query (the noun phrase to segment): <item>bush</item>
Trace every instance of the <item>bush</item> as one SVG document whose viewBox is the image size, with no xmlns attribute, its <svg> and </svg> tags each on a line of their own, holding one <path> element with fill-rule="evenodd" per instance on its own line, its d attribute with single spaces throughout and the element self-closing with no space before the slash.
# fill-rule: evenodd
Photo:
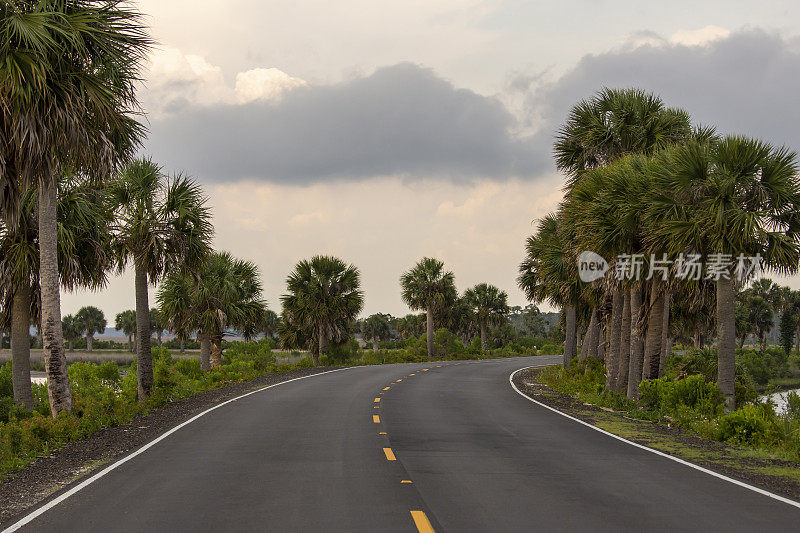
<svg viewBox="0 0 800 533">
<path fill-rule="evenodd" d="M 722 411 L 723 405 L 723 398 L 720 390 L 716 383 L 706 381 L 703 375 L 695 375 L 677 380 L 673 380 L 666 377 L 653 380 L 644 380 L 639 384 L 641 406 L 646 409 L 653 410 L 664 416 L 687 415 L 687 408 L 706 418 L 712 418 L 719 415 Z"/>
<path fill-rule="evenodd" d="M 543 355 L 562 355 L 564 352 L 564 347 L 560 345 L 546 344 L 541 347 L 540 353 Z"/>
<path fill-rule="evenodd" d="M 721 417 L 718 422 L 717 439 L 756 447 L 771 444 L 780 439 L 780 430 L 777 424 L 777 417 L 771 405 L 766 404 L 749 405 Z"/>
</svg>

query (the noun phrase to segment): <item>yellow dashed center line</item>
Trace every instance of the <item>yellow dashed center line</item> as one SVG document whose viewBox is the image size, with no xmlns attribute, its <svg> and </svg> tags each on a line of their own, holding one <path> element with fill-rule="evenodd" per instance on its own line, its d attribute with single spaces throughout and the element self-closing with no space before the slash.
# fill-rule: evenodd
<svg viewBox="0 0 800 533">
<path fill-rule="evenodd" d="M 404 484 L 410 484 L 413 482 L 410 480 L 401 480 L 401 483 Z"/>
<path fill-rule="evenodd" d="M 402 380 L 403 379 L 398 379 L 397 382 L 401 382 Z"/>
<path fill-rule="evenodd" d="M 381 401 L 381 398 L 380 397 L 376 397 L 374 400 L 375 404 L 376 403 Z"/>
<path fill-rule="evenodd" d="M 387 388 L 386 386 L 383 390 L 385 391 L 390 389 L 391 388 L 387 386 Z"/>
<path fill-rule="evenodd" d="M 395 461 L 397 459 L 396 458 L 391 448 L 386 448 L 386 446 L 383 450 L 386 456 L 387 460 L 391 461 Z"/>
<path fill-rule="evenodd" d="M 408 376 L 413 376 L 417 374 L 413 373 Z"/>
<path fill-rule="evenodd" d="M 374 407 L 375 409 L 379 409 L 380 407 L 379 405 L 375 405 Z"/>
<path fill-rule="evenodd" d="M 376 423 L 380 423 L 380 420 L 379 415 L 373 415 L 373 422 Z"/>
<path fill-rule="evenodd" d="M 423 511 L 415 510 L 410 511 L 410 512 L 417 528 L 420 533 L 434 533 L 434 530 L 427 517 Z"/>
<path fill-rule="evenodd" d="M 380 432 L 379 435 L 385 435 L 388 433 L 384 432 Z"/>
</svg>

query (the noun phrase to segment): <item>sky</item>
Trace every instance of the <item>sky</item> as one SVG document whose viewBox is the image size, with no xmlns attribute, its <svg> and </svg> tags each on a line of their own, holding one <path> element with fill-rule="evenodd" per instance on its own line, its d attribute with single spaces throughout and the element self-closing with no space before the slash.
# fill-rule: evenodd
<svg viewBox="0 0 800 533">
<path fill-rule="evenodd" d="M 453 271 L 460 291 L 483 281 L 508 291 L 510 305 L 526 305 L 515 280 L 525 241 L 538 219 L 557 208 L 563 181 L 550 157 L 553 137 L 572 105 L 604 87 L 638 87 L 660 94 L 667 105 L 685 107 L 696 123 L 716 126 L 721 132 L 748 134 L 795 149 L 800 148 L 800 2 L 676 1 L 665 3 L 602 0 L 564 1 L 370 1 L 138 0 L 158 45 L 145 64 L 139 96 L 150 133 L 142 150 L 170 172 L 189 174 L 204 186 L 216 227 L 214 246 L 258 265 L 268 306 L 279 313 L 287 275 L 297 261 L 320 253 L 336 255 L 360 268 L 365 296 L 364 315 L 385 311 L 397 316 L 410 312 L 400 298 L 399 276 L 423 256 L 438 257 Z M 134 307 L 133 275 L 127 273 L 111 277 L 104 291 L 64 293 L 62 305 L 64 315 L 90 304 L 103 308 L 111 326 L 116 313 Z M 775 278 L 800 289 L 800 278 Z"/>
</svg>

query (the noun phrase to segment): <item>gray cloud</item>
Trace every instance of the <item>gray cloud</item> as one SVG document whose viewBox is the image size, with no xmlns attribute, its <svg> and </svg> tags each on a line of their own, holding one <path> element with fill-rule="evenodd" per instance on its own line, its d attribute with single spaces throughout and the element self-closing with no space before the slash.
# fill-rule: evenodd
<svg viewBox="0 0 800 533">
<path fill-rule="evenodd" d="M 466 89 L 457 89 L 428 70 L 411 64 L 399 64 L 379 69 L 371 75 L 335 85 L 300 88 L 289 93 L 276 103 L 257 102 L 241 105 L 192 106 L 176 109 L 175 113 L 153 123 L 147 150 L 158 160 L 171 168 L 179 168 L 203 178 L 218 181 L 249 179 L 301 184 L 333 178 L 362 178 L 379 175 L 402 175 L 410 177 L 442 177 L 455 180 L 467 180 L 486 176 L 498 178 L 536 174 L 547 165 L 548 153 L 537 153 L 536 145 L 510 134 L 516 120 L 497 99 L 482 96 Z"/>
<path fill-rule="evenodd" d="M 734 32 L 727 38 L 711 42 L 702 48 L 679 45 L 645 46 L 584 57 L 574 68 L 555 83 L 541 88 L 531 96 L 528 104 L 546 117 L 546 125 L 538 141 L 543 143 L 542 137 L 550 137 L 575 102 L 590 95 L 603 86 L 616 87 L 637 87 L 659 93 L 668 105 L 682 107 L 690 112 L 695 122 L 715 126 L 722 132 L 756 136 L 774 143 L 797 147 L 800 130 L 800 108 L 796 104 L 800 90 L 800 55 L 796 42 L 758 29 Z"/>
</svg>

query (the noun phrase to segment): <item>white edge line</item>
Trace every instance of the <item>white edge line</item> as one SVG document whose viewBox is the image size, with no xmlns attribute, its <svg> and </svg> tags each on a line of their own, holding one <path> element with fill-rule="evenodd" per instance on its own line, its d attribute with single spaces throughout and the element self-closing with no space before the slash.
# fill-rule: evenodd
<svg viewBox="0 0 800 533">
<path fill-rule="evenodd" d="M 782 496 L 773 493 L 705 468 L 680 458 L 640 444 L 631 441 L 602 429 L 547 405 L 532 398 L 520 391 L 513 381 L 514 376 L 519 372 L 532 368 L 538 368 L 535 366 L 530 366 L 514 371 L 509 377 L 509 381 L 513 389 L 524 398 L 538 405 L 608 436 L 633 446 L 671 460 L 707 474 L 782 502 L 800 509 L 800 503 Z"/>
<path fill-rule="evenodd" d="M 295 381 L 334 372 L 356 368 L 361 366 L 353 366 L 321 372 L 284 381 L 257 389 L 228 400 L 212 407 L 198 414 L 167 431 L 130 454 L 115 462 L 51 501 L 32 512 L 2 531 L 2 533 L 10 533 L 18 530 L 49 510 L 128 461 L 144 452 L 180 429 L 212 411 L 237 400 L 265 390 L 274 387 Z"/>
</svg>

